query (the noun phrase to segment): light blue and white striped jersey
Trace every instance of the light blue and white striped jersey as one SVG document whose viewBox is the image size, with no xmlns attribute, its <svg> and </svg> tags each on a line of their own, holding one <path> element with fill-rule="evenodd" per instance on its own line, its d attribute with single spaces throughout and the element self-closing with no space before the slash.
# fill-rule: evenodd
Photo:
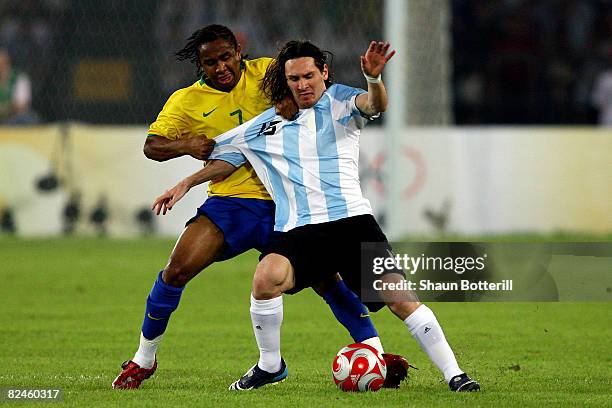
<svg viewBox="0 0 612 408">
<path fill-rule="evenodd" d="M 358 171 L 360 130 L 368 120 L 360 113 L 355 104 L 355 97 L 366 91 L 342 85 L 336 84 L 330 87 L 312 108 L 301 110 L 296 120 L 288 121 L 275 114 L 274 108 L 269 109 L 242 125 L 215 138 L 217 143 L 209 158 L 223 160 L 238 167 L 248 160 L 276 203 L 275 231 L 288 231 L 298 226 L 327 222 L 353 216 L 373 213 L 369 201 L 362 195 Z"/>
</svg>

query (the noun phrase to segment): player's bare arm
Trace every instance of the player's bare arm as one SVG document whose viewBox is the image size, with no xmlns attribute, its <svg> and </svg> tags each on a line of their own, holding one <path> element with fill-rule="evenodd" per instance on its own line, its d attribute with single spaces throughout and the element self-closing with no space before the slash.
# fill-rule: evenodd
<svg viewBox="0 0 612 408">
<path fill-rule="evenodd" d="M 207 159 L 214 147 L 215 141 L 204 136 L 199 136 L 186 139 L 172 140 L 156 135 L 149 135 L 146 139 L 143 151 L 147 158 L 158 161 L 164 161 L 178 157 L 188 155 L 196 159 L 201 160 Z"/>
<path fill-rule="evenodd" d="M 372 116 L 385 111 L 387 107 L 388 99 L 386 89 L 380 77 L 381 74 L 386 64 L 395 54 L 394 50 L 389 52 L 390 44 L 386 42 L 378 42 L 372 41 L 369 46 L 365 54 L 361 56 L 361 67 L 368 84 L 368 93 L 357 96 L 356 101 L 356 105 L 359 110 L 366 115 Z"/>
<path fill-rule="evenodd" d="M 211 180 L 223 178 L 234 172 L 237 168 L 227 162 L 220 160 L 211 160 L 204 168 L 180 181 L 177 185 L 167 191 L 163 194 L 156 198 L 152 206 L 153 211 L 158 215 L 162 214 L 165 215 L 191 188 Z"/>
</svg>

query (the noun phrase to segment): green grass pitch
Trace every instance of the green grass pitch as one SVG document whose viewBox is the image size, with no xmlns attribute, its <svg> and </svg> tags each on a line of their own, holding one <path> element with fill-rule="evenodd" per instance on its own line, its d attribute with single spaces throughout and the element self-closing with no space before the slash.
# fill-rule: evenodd
<svg viewBox="0 0 612 408">
<path fill-rule="evenodd" d="M 248 309 L 250 280 L 256 263 L 256 253 L 249 253 L 234 260 L 217 264 L 196 278 L 185 291 L 178 311 L 174 315 L 158 354 L 159 366 L 156 375 L 136 391 L 113 391 L 110 386 L 122 361 L 131 358 L 136 348 L 146 297 L 158 270 L 162 268 L 172 248 L 173 241 L 152 239 L 132 240 L 79 239 L 27 240 L 0 238 L 0 387 L 62 388 L 65 392 L 60 406 L 117 407 L 167 406 L 323 407 L 530 406 L 612 406 L 612 311 L 609 303 L 431 303 L 463 368 L 482 383 L 483 392 L 475 394 L 453 394 L 400 321 L 385 308 L 373 317 L 387 351 L 404 354 L 418 369 L 399 390 L 383 390 L 377 393 L 347 394 L 335 389 L 329 368 L 336 352 L 351 341 L 347 333 L 336 323 L 324 302 L 311 291 L 285 297 L 285 321 L 282 334 L 283 353 L 290 370 L 289 379 L 280 385 L 246 393 L 231 393 L 226 387 L 256 361 L 258 353 L 251 329 Z"/>
</svg>

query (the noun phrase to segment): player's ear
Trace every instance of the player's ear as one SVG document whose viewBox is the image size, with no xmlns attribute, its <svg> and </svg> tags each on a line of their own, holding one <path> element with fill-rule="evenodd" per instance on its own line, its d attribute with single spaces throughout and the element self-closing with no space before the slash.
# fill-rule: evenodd
<svg viewBox="0 0 612 408">
<path fill-rule="evenodd" d="M 239 60 L 243 59 L 242 58 L 241 53 L 242 50 L 241 45 L 239 42 L 236 46 L 236 54 Z"/>
<path fill-rule="evenodd" d="M 324 80 L 327 80 L 329 75 L 328 67 L 327 63 L 326 65 L 325 63 L 322 71 L 322 75 Z"/>
</svg>

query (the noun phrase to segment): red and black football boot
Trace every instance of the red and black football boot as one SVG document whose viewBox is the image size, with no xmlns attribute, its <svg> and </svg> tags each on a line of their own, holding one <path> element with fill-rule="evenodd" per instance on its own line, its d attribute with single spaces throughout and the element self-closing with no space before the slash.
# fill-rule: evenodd
<svg viewBox="0 0 612 408">
<path fill-rule="evenodd" d="M 131 360 L 123 363 L 122 366 L 122 371 L 112 383 L 112 389 L 137 389 L 143 381 L 149 378 L 155 373 L 157 366 L 157 362 L 156 360 L 151 368 L 143 368 Z"/>
<path fill-rule="evenodd" d="M 382 355 L 387 367 L 387 372 L 383 388 L 399 388 L 401 382 L 407 378 L 408 374 L 408 369 L 410 366 L 407 360 L 403 356 L 389 353 L 384 353 Z"/>
</svg>

